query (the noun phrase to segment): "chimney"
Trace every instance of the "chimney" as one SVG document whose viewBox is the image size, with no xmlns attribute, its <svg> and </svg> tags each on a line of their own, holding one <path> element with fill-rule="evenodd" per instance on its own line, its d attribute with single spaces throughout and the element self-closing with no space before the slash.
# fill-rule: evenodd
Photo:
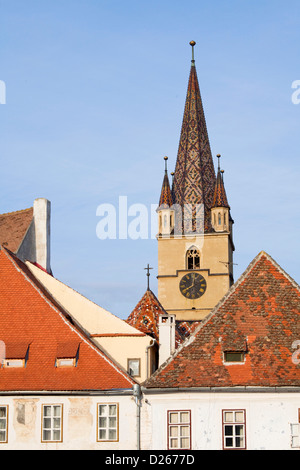
<svg viewBox="0 0 300 470">
<path fill-rule="evenodd" d="M 34 200 L 33 208 L 33 212 L 35 233 L 35 241 L 36 263 L 44 269 L 49 273 L 51 272 L 50 261 L 50 222 L 51 202 L 43 198 L 39 198 Z"/>
<path fill-rule="evenodd" d="M 165 362 L 171 355 L 175 350 L 175 321 L 176 315 L 162 314 L 159 317 L 159 366 Z"/>
</svg>

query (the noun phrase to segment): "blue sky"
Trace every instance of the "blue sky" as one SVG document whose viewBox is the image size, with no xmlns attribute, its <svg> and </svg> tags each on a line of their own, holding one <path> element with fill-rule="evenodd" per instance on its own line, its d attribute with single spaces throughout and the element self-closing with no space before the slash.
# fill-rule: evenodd
<svg viewBox="0 0 300 470">
<path fill-rule="evenodd" d="M 153 268 L 150 286 L 157 293 L 157 243 L 155 239 L 139 240 L 99 240 L 96 235 L 97 218 L 96 209 L 100 204 L 111 203 L 117 207 L 119 196 L 127 196 L 129 205 L 139 202 L 147 207 L 158 202 L 162 182 L 165 154 L 169 157 L 169 172 L 175 165 L 191 60 L 189 41 L 196 40 L 195 59 L 213 155 L 221 154 L 227 193 L 234 221 L 235 279 L 240 276 L 254 257 L 262 250 L 267 251 L 296 281 L 300 283 L 299 240 L 300 231 L 299 206 L 300 189 L 299 140 L 300 106 L 292 103 L 292 83 L 300 78 L 299 62 L 300 20 L 298 1 L 223 1 L 133 0 L 54 0 L 50 2 L 34 0 L 1 0 L 0 5 L 0 79 L 6 83 L 6 105 L 0 105 L 1 213 L 30 207 L 36 197 L 47 197 L 52 203 L 52 269 L 56 277 L 122 318 L 126 318 L 144 293 L 146 286 L 145 266 L 149 263 Z"/>
</svg>

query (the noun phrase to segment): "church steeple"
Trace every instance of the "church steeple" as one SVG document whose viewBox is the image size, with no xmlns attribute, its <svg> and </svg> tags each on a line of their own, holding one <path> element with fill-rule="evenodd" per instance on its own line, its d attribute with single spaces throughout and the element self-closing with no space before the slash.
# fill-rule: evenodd
<svg viewBox="0 0 300 470">
<path fill-rule="evenodd" d="M 233 281 L 233 257 L 232 222 L 221 169 L 219 163 L 217 175 L 214 167 L 196 70 L 194 54 L 195 41 L 191 41 L 192 59 L 175 171 L 172 180 L 172 191 L 171 191 L 166 167 L 160 198 L 158 211 L 159 230 L 158 237 L 158 298 L 169 315 L 176 315 L 176 321 L 201 321 L 225 294 Z"/>
<path fill-rule="evenodd" d="M 193 213 L 189 215 L 191 217 L 189 231 L 195 230 L 195 205 L 203 204 L 204 208 L 204 232 L 212 232 L 210 212 L 212 206 L 216 179 L 204 112 L 196 70 L 194 55 L 194 50 L 195 42 L 191 40 L 192 52 L 192 60 L 188 86 L 183 119 L 180 139 L 172 191 L 174 204 L 178 204 L 183 209 L 185 205 L 192 205 Z"/>
</svg>

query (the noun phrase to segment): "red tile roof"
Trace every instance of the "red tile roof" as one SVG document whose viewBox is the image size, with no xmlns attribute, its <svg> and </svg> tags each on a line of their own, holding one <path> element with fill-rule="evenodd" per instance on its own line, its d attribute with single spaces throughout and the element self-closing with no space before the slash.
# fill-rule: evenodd
<svg viewBox="0 0 300 470">
<path fill-rule="evenodd" d="M 158 331 L 158 321 L 160 313 L 166 315 L 166 312 L 162 306 L 153 292 L 149 288 L 143 296 L 129 316 L 126 321 L 130 325 L 134 327 L 143 333 L 151 336 L 158 341 L 159 332 Z"/>
<path fill-rule="evenodd" d="M 16 253 L 22 242 L 31 223 L 33 219 L 33 207 L 27 209 L 9 213 L 4 214 L 0 214 L 0 244 L 8 249 L 13 252 Z"/>
<path fill-rule="evenodd" d="M 7 347 L 10 357 L 13 349 L 17 354 L 24 353 L 24 344 L 29 346 L 27 357 L 26 367 L 18 368 L 0 367 L 0 391 L 36 391 L 40 390 L 55 391 L 102 390 L 131 388 L 134 381 L 97 347 L 57 304 L 24 264 L 19 259 L 3 247 L 0 252 L 0 341 L 4 342 Z M 73 356 L 79 347 L 77 366 L 61 368 L 55 366 L 57 356 Z"/>
<path fill-rule="evenodd" d="M 198 387 L 271 386 L 300 386 L 300 362 L 293 359 L 295 352 L 295 341 L 300 341 L 300 288 L 267 253 L 261 252 L 253 261 L 242 276 L 203 322 L 166 363 L 162 365 L 144 385 L 149 388 Z M 223 351 L 245 351 L 245 363 L 226 364 L 223 357 Z"/>
</svg>

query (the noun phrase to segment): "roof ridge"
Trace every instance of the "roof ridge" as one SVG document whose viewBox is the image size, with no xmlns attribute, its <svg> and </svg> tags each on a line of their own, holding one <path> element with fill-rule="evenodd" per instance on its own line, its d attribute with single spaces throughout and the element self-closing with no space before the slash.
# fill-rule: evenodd
<svg viewBox="0 0 300 470">
<path fill-rule="evenodd" d="M 2 216 L 12 215 L 15 215 L 21 213 L 26 212 L 30 210 L 34 210 L 33 209 L 32 205 L 31 207 L 24 209 L 23 209 L 16 211 L 8 212 L 0 214 L 0 218 Z"/>
</svg>

